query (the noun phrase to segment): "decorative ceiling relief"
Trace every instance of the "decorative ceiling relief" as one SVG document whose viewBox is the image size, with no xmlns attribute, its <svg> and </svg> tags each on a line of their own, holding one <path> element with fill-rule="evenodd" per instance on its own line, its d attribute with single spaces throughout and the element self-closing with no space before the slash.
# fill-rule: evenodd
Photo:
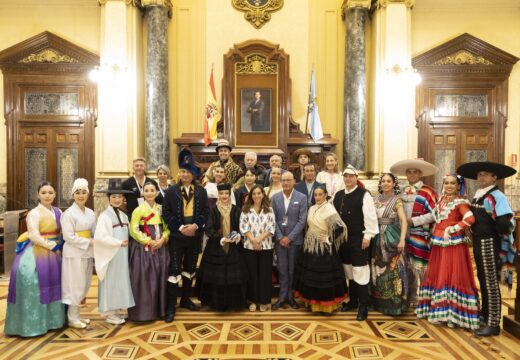
<svg viewBox="0 0 520 360">
<path fill-rule="evenodd" d="M 232 4 L 237 10 L 245 12 L 244 18 L 251 23 L 254 27 L 258 29 L 260 28 L 271 19 L 271 13 L 277 11 L 283 7 L 284 0 L 232 0 Z"/>
</svg>

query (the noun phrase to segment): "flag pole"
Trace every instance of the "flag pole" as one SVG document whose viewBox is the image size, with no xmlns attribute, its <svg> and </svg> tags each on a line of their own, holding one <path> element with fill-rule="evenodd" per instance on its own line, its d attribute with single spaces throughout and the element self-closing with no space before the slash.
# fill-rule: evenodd
<svg viewBox="0 0 520 360">
<path fill-rule="evenodd" d="M 312 97 L 312 69 L 311 71 L 311 80 L 309 90 L 308 103 L 306 120 L 306 124 L 305 133 L 308 134 L 309 117 Z M 313 62 L 312 68 L 313 70 L 314 68 L 314 64 Z"/>
</svg>

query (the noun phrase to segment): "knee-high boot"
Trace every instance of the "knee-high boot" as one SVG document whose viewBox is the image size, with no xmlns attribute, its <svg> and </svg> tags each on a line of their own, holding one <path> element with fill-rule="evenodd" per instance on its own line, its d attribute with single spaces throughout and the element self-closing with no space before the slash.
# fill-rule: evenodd
<svg viewBox="0 0 520 360">
<path fill-rule="evenodd" d="M 368 315 L 368 284 L 364 285 L 361 285 L 356 283 L 356 290 L 358 298 L 359 305 L 358 308 L 357 320 L 360 321 L 366 320 L 366 319 Z"/>
<path fill-rule="evenodd" d="M 182 295 L 180 303 L 180 306 L 187 309 L 194 311 L 196 311 L 200 310 L 200 306 L 197 305 L 192 302 L 190 298 L 191 297 L 192 283 L 192 279 L 184 276 L 182 278 Z"/>
<path fill-rule="evenodd" d="M 175 316 L 176 310 L 177 296 L 178 286 L 179 285 L 168 282 L 167 287 L 167 306 L 165 320 L 168 323 L 173 321 Z"/>
</svg>

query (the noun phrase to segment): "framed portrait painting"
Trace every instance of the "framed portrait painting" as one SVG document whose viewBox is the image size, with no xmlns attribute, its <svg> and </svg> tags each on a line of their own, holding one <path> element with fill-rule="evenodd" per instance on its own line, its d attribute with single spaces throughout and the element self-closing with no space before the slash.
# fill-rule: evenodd
<svg viewBox="0 0 520 360">
<path fill-rule="evenodd" d="M 240 92 L 241 133 L 271 133 L 273 128 L 271 114 L 272 93 L 272 89 L 266 88 L 242 88 Z"/>
</svg>

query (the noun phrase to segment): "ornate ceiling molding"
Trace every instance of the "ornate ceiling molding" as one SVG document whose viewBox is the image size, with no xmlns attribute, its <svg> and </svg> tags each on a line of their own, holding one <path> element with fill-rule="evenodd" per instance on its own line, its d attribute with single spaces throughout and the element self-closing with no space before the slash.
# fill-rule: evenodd
<svg viewBox="0 0 520 360">
<path fill-rule="evenodd" d="M 240 11 L 244 12 L 244 18 L 252 24 L 255 28 L 259 29 L 268 22 L 271 18 L 271 13 L 280 10 L 283 6 L 285 0 L 232 0 L 232 4 L 234 8 Z"/>
</svg>

